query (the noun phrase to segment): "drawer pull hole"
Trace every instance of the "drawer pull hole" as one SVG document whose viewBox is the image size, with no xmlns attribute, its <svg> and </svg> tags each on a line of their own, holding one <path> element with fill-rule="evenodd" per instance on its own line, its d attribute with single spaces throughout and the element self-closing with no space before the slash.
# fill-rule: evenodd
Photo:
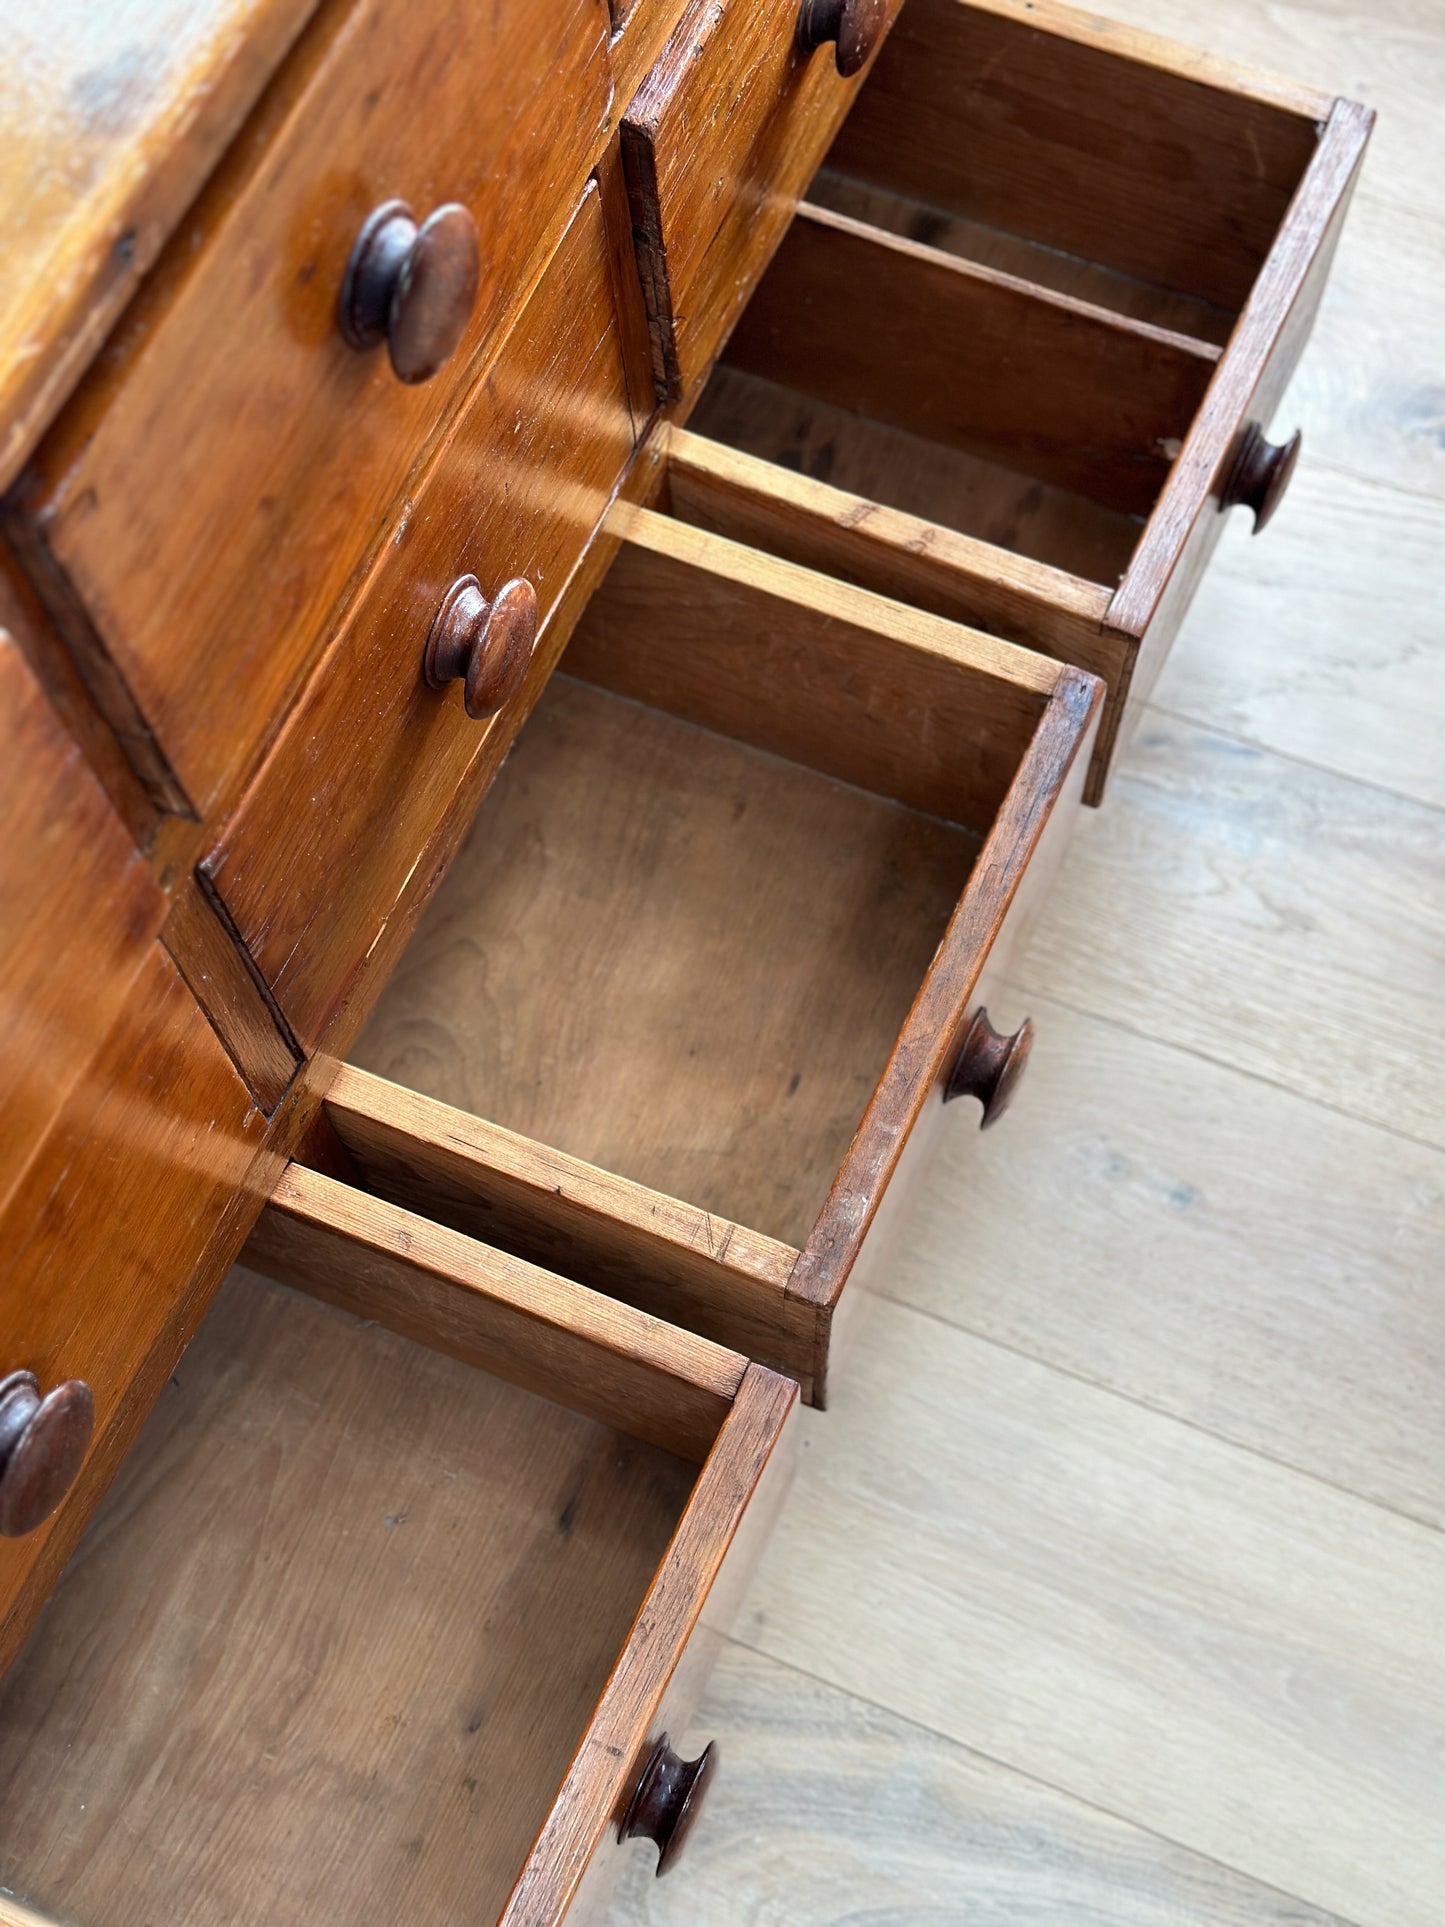
<svg viewBox="0 0 1445 1927">
<path fill-rule="evenodd" d="M 830 40 L 835 44 L 836 69 L 841 77 L 850 78 L 858 74 L 867 63 L 881 40 L 886 18 L 886 0 L 801 0 L 797 32 L 798 44 L 805 53 L 811 53 Z"/>
<path fill-rule="evenodd" d="M 33 1531 L 57 1508 L 71 1487 L 88 1450 L 94 1427 L 94 1399 L 88 1386 L 80 1380 L 65 1381 L 41 1399 L 36 1375 L 22 1369 L 0 1379 L 0 1534 L 14 1538 Z"/>
<path fill-rule="evenodd" d="M 619 1837 L 624 1840 L 636 1837 L 650 1838 L 658 1847 L 658 1877 L 675 1865 L 690 1832 L 716 1766 L 716 1743 L 710 1743 L 695 1761 L 685 1761 L 671 1748 L 669 1735 L 664 1733 L 652 1751 L 622 1822 Z"/>
<path fill-rule="evenodd" d="M 1259 423 L 1249 424 L 1223 491 L 1220 504 L 1222 512 L 1240 504 L 1250 507 L 1254 513 L 1253 534 L 1261 532 L 1274 514 L 1286 492 L 1298 461 L 1302 439 L 1299 429 L 1285 444 L 1274 444 L 1267 440 Z"/>
<path fill-rule="evenodd" d="M 392 367 L 399 380 L 410 385 L 431 379 L 451 356 L 463 336 L 476 300 L 480 270 L 478 230 L 469 209 L 455 202 L 438 207 L 419 228 L 408 204 L 391 200 L 375 209 L 364 224 L 353 247 L 339 296 L 338 319 L 343 337 L 351 348 L 364 352 L 386 339 Z"/>
<path fill-rule="evenodd" d="M 945 1103 L 963 1095 L 977 1098 L 984 1108 L 979 1128 L 989 1128 L 1008 1108 L 1028 1061 L 1034 1034 L 1033 1021 L 1027 1018 L 1012 1035 L 1001 1034 L 991 1025 L 985 1008 L 981 1006 L 973 1014 L 949 1074 L 944 1093 Z"/>
<path fill-rule="evenodd" d="M 454 580 L 434 618 L 426 641 L 423 668 L 428 686 L 440 690 L 454 680 L 463 680 L 466 714 L 477 721 L 493 716 L 519 691 L 525 679 L 538 631 L 538 604 L 535 589 L 524 577 L 506 582 L 489 603 L 474 575 Z"/>
</svg>

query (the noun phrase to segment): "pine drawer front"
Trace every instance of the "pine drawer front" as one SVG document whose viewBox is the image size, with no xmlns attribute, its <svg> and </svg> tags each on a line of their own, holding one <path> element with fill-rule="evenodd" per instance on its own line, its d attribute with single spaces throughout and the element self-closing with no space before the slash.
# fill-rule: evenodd
<svg viewBox="0 0 1445 1927">
<path fill-rule="evenodd" d="M 663 1736 L 688 1757 L 687 1727 L 722 1611 L 737 1595 L 788 1480 L 797 1387 L 731 1354 L 299 1165 L 289 1167 L 254 1235 L 246 1259 L 282 1284 L 239 1269 L 228 1280 L 0 1694 L 0 1881 L 43 1915 L 105 1927 L 168 1919 L 370 1923 L 581 1920 L 627 1855 L 654 1851 L 642 1837 L 619 1844 L 634 1795 Z M 664 1802 L 650 1820 L 659 1833 L 680 1814 Z M 700 1787 L 690 1817 L 707 1827 Z"/>
<path fill-rule="evenodd" d="M 160 806 L 206 816 L 243 776 L 321 648 L 345 592 L 385 535 L 404 484 L 554 248 L 603 141 L 609 106 L 606 0 L 529 0 L 497 7 L 332 0 L 312 22 L 10 500 L 9 528 L 87 680 Z M 464 327 L 433 379 L 403 383 L 385 341 L 361 351 L 344 341 L 338 319 L 349 260 L 367 217 L 393 200 L 409 205 L 418 224 L 452 203 L 474 224 L 481 272 L 468 316 L 457 229 L 428 241 L 429 278 L 412 260 L 410 325 Z"/>
<path fill-rule="evenodd" d="M 688 394 L 717 351 L 786 226 L 798 199 L 856 90 L 856 77 L 842 78 L 831 42 L 810 50 L 800 42 L 800 6 L 806 14 L 809 0 L 691 0 L 653 69 L 626 110 L 621 133 L 639 268 L 648 305 L 657 392 L 665 402 Z M 850 10 L 867 17 L 869 44 L 880 41 L 899 0 L 854 0 Z"/>
<path fill-rule="evenodd" d="M 205 1292 L 197 1268 L 256 1156 L 265 1122 L 164 949 L 153 942 L 128 983 L 129 1001 L 70 1090 L 0 1216 L 0 1376 L 28 1370 L 43 1401 L 64 1388 L 83 1387 L 93 1411 L 94 1435 L 55 1511 L 20 1537 L 0 1539 L 0 1668 L 12 1655 L 201 1312 Z"/>
<path fill-rule="evenodd" d="M 479 755 L 498 761 L 545 676 L 550 655 L 546 624 L 632 453 L 632 430 L 598 193 L 590 187 L 545 277 L 403 514 L 398 530 L 202 872 L 206 886 L 229 920 L 299 1045 L 309 1052 L 323 1036 L 466 773 Z M 431 628 L 452 585 L 470 575 L 489 599 L 510 580 L 524 578 L 535 592 L 541 632 L 524 685 L 490 720 L 471 720 L 459 686 L 429 687 L 424 662 Z"/>
<path fill-rule="evenodd" d="M 738 326 L 690 425 L 834 489 L 834 515 L 868 536 L 853 549 L 854 580 L 1059 655 L 1106 678 L 1110 691 L 1088 795 L 1098 802 L 1109 763 L 1157 675 L 1232 503 L 1251 506 L 1261 527 L 1288 484 L 1294 446 L 1265 434 L 1314 318 L 1373 118 L 1368 109 L 1261 78 L 1043 0 L 909 0 Z"/>
<path fill-rule="evenodd" d="M 357 1167 L 377 1190 L 783 1370 L 821 1398 L 833 1314 L 911 1135 L 942 1099 L 979 1004 L 978 980 L 996 941 L 1007 940 L 1041 842 L 1068 834 L 1092 741 L 1102 687 L 1082 672 L 702 531 L 658 510 L 618 507 L 606 525 L 625 539 L 543 698 L 330 1092 L 327 1114 Z"/>
</svg>

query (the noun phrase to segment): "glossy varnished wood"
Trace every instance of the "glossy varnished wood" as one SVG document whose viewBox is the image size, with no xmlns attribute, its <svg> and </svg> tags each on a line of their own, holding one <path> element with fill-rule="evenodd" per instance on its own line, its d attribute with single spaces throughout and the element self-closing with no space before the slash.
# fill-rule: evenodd
<svg viewBox="0 0 1445 1927">
<path fill-rule="evenodd" d="M 791 211 L 851 100 L 856 82 L 842 79 L 832 58 L 812 57 L 798 42 L 799 0 L 690 0 L 659 59 L 627 109 L 620 129 L 640 272 L 648 303 L 658 395 L 672 401 L 688 393 L 709 364 L 786 227 Z M 881 34 L 895 8 L 890 0 L 877 22 Z"/>
<path fill-rule="evenodd" d="M 44 1386 L 79 1376 L 95 1394 L 98 1432 L 74 1494 L 54 1519 L 0 1554 L 0 1659 L 9 1658 L 38 1599 L 30 1576 L 53 1578 L 60 1562 L 52 1549 L 72 1546 L 78 1532 L 69 1515 L 87 1516 L 144 1414 L 147 1363 L 178 1315 L 185 1316 L 192 1275 L 246 1178 L 264 1123 L 233 1065 L 162 947 L 152 943 L 130 985 L 127 1004 L 73 1086 L 10 1196 L 0 1226 L 0 1354 L 10 1366 L 33 1370 Z"/>
<path fill-rule="evenodd" d="M 77 746 L 68 736 L 12 639 L 0 629 L 0 1058 L 5 1070 L 5 1102 L 0 1111 L 0 1206 L 4 1203 L 106 1032 L 130 999 L 164 914 L 165 901 Z"/>
<path fill-rule="evenodd" d="M 167 253 L 96 370 L 38 455 L 16 511 L 16 529 L 77 660 L 118 728 L 154 749 L 146 774 L 164 807 L 204 811 L 251 762 L 325 638 L 328 615 L 381 539 L 407 475 L 556 245 L 601 143 L 608 102 L 604 0 L 518 1 L 480 16 L 461 2 L 413 10 L 328 0 Z M 442 375 L 417 389 L 398 382 L 383 351 L 362 356 L 345 344 L 335 314 L 348 258 L 364 218 L 380 203 L 400 197 L 424 216 L 442 202 L 463 202 L 477 222 L 485 271 L 467 335 Z"/>
<path fill-rule="evenodd" d="M 0 302 L 0 488 L 8 483 L 97 347 L 315 5 L 315 0 L 210 0 L 207 5 L 128 0 L 87 11 L 84 34 L 67 31 L 44 0 L 18 0 L 6 12 L 6 59 L 0 77 L 0 121 L 7 135 L 0 171 L 0 248 L 5 265 Z"/>
<path fill-rule="evenodd" d="M 609 257 L 597 193 L 589 190 L 546 277 L 425 478 L 357 604 L 204 870 L 206 881 L 303 1048 L 317 1044 L 472 763 L 495 731 L 505 743 L 527 698 L 481 724 L 466 715 L 460 688 L 431 689 L 425 679 L 425 647 L 436 614 L 455 579 L 474 573 L 489 594 L 517 575 L 533 585 L 543 622 L 551 615 L 631 454 L 633 429 L 611 292 Z M 548 663 L 541 655 L 528 674 L 539 688 Z M 335 885 L 342 864 L 347 888 L 339 897 Z"/>
</svg>

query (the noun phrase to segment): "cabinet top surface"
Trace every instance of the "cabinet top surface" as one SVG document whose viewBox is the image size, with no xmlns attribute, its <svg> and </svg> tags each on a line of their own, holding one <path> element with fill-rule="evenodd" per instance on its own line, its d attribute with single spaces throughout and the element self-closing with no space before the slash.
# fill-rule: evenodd
<svg viewBox="0 0 1445 1927">
<path fill-rule="evenodd" d="M 0 122 L 6 137 L 0 153 L 0 487 L 13 476 L 307 19 L 317 0 L 4 0 L 5 61 L 0 64 Z"/>
</svg>

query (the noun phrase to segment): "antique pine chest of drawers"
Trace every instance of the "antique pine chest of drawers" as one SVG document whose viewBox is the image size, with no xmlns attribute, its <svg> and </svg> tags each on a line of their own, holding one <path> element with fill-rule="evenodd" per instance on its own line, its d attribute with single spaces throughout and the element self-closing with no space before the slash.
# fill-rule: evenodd
<svg viewBox="0 0 1445 1927">
<path fill-rule="evenodd" d="M 1084 802 L 1096 803 L 1233 505 L 1269 521 L 1299 451 L 1271 420 L 1311 325 L 1370 127 L 1370 113 L 1036 0 L 208 0 L 172 23 L 122 0 L 81 55 L 55 45 L 37 0 L 21 0 L 4 98 L 20 175 L 6 175 L 0 385 L 0 1049 L 9 1091 L 0 1149 L 0 1922 L 553 1921 L 593 1916 L 629 1852 L 672 1866 L 703 1809 L 714 1757 L 680 1750 L 713 1652 L 786 1492 L 798 1403 L 824 1405 L 945 1116 L 994 1124 L 1014 1098 L 1033 1032 L 997 989 Z"/>
</svg>

